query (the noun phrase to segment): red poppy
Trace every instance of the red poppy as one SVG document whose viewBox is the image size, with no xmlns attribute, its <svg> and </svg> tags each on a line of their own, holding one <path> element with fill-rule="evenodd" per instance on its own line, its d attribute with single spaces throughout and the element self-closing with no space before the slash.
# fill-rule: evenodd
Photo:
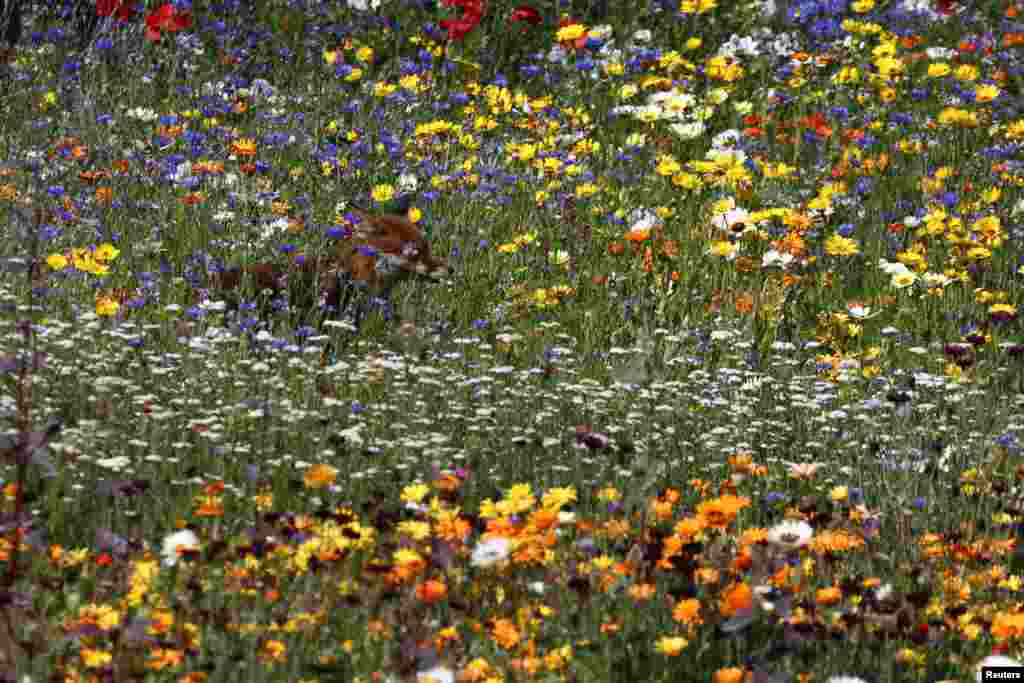
<svg viewBox="0 0 1024 683">
<path fill-rule="evenodd" d="M 96 9 L 97 16 L 104 17 L 115 16 L 118 21 L 128 21 L 133 17 L 136 11 L 134 5 L 128 3 L 123 0 L 97 0 Z"/>
<path fill-rule="evenodd" d="M 457 7 L 462 10 L 462 14 L 458 19 L 450 20 L 442 20 L 440 24 L 442 28 L 448 31 L 448 39 L 452 41 L 460 40 L 473 30 L 482 20 L 483 12 L 483 0 L 442 0 L 442 5 L 450 7 Z"/>
<path fill-rule="evenodd" d="M 532 25 L 539 25 L 542 21 L 542 17 L 539 11 L 528 5 L 521 5 L 513 10 L 509 18 L 510 23 L 519 21 L 523 21 Z"/>
<path fill-rule="evenodd" d="M 187 11 L 180 11 L 171 3 L 165 3 L 146 17 L 146 38 L 152 41 L 157 41 L 161 39 L 162 35 L 161 31 L 174 32 L 188 28 L 192 25 L 192 14 Z"/>
</svg>

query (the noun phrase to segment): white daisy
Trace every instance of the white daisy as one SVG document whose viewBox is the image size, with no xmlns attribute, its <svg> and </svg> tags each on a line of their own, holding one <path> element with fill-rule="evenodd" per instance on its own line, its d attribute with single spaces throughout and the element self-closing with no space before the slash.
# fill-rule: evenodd
<svg viewBox="0 0 1024 683">
<path fill-rule="evenodd" d="M 814 535 L 813 528 L 804 521 L 788 519 L 781 522 L 768 531 L 767 538 L 768 543 L 779 548 L 787 550 L 795 550 L 808 544 Z"/>
<path fill-rule="evenodd" d="M 509 556 L 512 547 L 512 543 L 509 539 L 502 537 L 495 537 L 480 542 L 474 549 L 471 558 L 471 565 L 478 567 L 490 567 L 504 560 Z"/>
<path fill-rule="evenodd" d="M 161 554 L 163 558 L 163 565 L 169 567 L 174 566 L 178 558 L 178 549 L 187 550 L 194 550 L 199 548 L 199 540 L 195 533 L 187 529 L 168 535 L 163 541 Z"/>
<path fill-rule="evenodd" d="M 417 683 L 424 683 L 430 682 L 434 683 L 454 683 L 455 679 L 455 674 L 452 670 L 442 666 L 436 666 L 428 670 L 417 672 Z"/>
</svg>

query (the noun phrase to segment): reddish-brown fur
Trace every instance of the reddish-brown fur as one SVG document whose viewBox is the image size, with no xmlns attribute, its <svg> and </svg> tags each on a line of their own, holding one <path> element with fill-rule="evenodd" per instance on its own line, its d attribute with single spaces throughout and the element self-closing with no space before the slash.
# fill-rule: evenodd
<svg viewBox="0 0 1024 683">
<path fill-rule="evenodd" d="M 277 294 L 287 291 L 293 295 L 299 282 L 303 291 L 293 305 L 307 306 L 313 303 L 306 298 L 315 291 L 325 298 L 326 305 L 339 309 L 346 280 L 364 287 L 372 295 L 386 298 L 397 283 L 414 276 L 436 278 L 449 273 L 447 261 L 431 254 L 429 244 L 415 225 L 404 217 L 395 215 L 374 215 L 361 211 L 353 211 L 359 220 L 350 237 L 343 240 L 332 255 L 315 258 L 297 258 L 288 264 L 260 263 L 215 274 L 211 279 L 212 290 L 231 291 L 248 281 L 253 291 L 270 290 Z"/>
</svg>

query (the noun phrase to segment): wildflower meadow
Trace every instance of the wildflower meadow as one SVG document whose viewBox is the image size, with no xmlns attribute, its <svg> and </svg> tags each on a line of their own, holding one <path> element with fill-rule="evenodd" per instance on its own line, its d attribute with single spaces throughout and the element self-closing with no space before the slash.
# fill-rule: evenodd
<svg viewBox="0 0 1024 683">
<path fill-rule="evenodd" d="M 892 0 L 192 0 L 0 0 L 0 682 L 244 681 L 398 683 L 638 682 L 817 683 L 981 681 L 986 667 L 1024 674 L 1024 325 L 1024 5 L 1020 1 Z M 383 253 L 355 243 L 361 216 L 392 213 L 430 248 L 439 278 L 403 280 L 390 291 L 355 287 L 355 306 L 326 306 L 282 280 L 270 288 L 216 286 L 232 274 L 354 254 L 381 269 Z M 422 256 L 399 243 L 405 264 Z"/>
</svg>

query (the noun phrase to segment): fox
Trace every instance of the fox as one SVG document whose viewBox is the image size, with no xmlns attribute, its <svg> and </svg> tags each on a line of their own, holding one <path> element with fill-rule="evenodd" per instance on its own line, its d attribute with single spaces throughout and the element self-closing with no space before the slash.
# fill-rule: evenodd
<svg viewBox="0 0 1024 683">
<path fill-rule="evenodd" d="M 414 278 L 426 281 L 440 281 L 453 273 L 446 259 L 433 255 L 428 242 L 418 227 L 406 217 L 398 214 L 374 214 L 358 207 L 351 211 L 359 222 L 331 254 L 313 257 L 299 255 L 286 264 L 262 263 L 227 269 L 210 276 L 210 290 L 218 292 L 236 291 L 248 280 L 255 291 L 270 290 L 276 295 L 287 295 L 291 306 L 307 311 L 320 305 L 339 315 L 346 311 L 356 290 L 363 290 L 368 296 L 388 300 L 398 283 Z M 356 329 L 365 313 L 363 305 L 358 305 L 354 315 Z"/>
</svg>

